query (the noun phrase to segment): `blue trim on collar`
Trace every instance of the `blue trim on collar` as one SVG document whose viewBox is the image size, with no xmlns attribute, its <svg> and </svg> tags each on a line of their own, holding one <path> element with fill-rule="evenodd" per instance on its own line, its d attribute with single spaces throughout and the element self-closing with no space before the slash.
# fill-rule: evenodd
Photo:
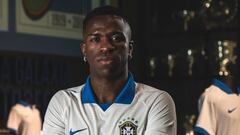
<svg viewBox="0 0 240 135">
<path fill-rule="evenodd" d="M 220 88 L 220 89 L 228 94 L 232 94 L 233 93 L 232 89 L 222 82 L 220 80 L 214 79 L 212 82 L 212 84 Z"/>
<path fill-rule="evenodd" d="M 22 100 L 19 100 L 18 103 L 26 107 L 31 107 L 31 103 L 30 105 L 29 103 Z"/>
<path fill-rule="evenodd" d="M 126 104 L 130 104 L 132 101 L 135 95 L 135 82 L 133 77 L 131 73 L 129 73 L 128 76 L 128 80 L 126 84 L 120 93 L 116 98 L 114 102 L 115 103 Z M 81 99 L 83 104 L 86 103 L 97 103 L 94 96 L 93 91 L 90 84 L 90 75 L 87 79 L 85 86 L 83 89 Z M 104 110 L 105 110 L 112 104 L 101 104 L 103 105 L 98 105 Z"/>
<path fill-rule="evenodd" d="M 10 134 L 13 135 L 17 135 L 17 130 L 13 128 L 6 128 L 8 129 Z"/>
<path fill-rule="evenodd" d="M 116 98 L 114 102 L 115 103 L 130 104 L 131 104 L 132 101 L 135 95 L 135 82 L 133 77 L 131 73 L 129 73 L 128 77 L 128 81 L 127 83 L 120 93 Z"/>
<path fill-rule="evenodd" d="M 86 81 L 86 83 L 81 94 L 83 95 L 81 95 L 82 103 L 96 103 L 95 97 L 92 90 L 90 83 L 90 76 L 89 76 Z"/>
<path fill-rule="evenodd" d="M 103 109 L 101 110 L 105 111 L 112 105 L 110 104 L 97 104 Z"/>
<path fill-rule="evenodd" d="M 192 129 L 200 135 L 210 135 L 206 130 L 200 127 L 195 127 Z"/>
<path fill-rule="evenodd" d="M 240 87 L 237 88 L 237 93 L 240 94 Z"/>
</svg>

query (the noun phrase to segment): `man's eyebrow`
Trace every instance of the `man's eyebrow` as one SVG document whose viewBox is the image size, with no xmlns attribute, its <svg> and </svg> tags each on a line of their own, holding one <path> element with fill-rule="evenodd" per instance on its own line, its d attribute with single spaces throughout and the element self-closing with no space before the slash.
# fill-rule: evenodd
<svg viewBox="0 0 240 135">
<path fill-rule="evenodd" d="M 120 31 L 115 31 L 113 32 L 112 32 L 108 35 L 120 35 L 125 37 L 124 33 Z"/>
<path fill-rule="evenodd" d="M 100 36 L 100 33 L 91 33 L 86 35 L 88 36 L 86 37 L 91 36 Z"/>
<path fill-rule="evenodd" d="M 122 34 L 124 33 L 119 31 L 115 31 L 110 34 Z"/>
<path fill-rule="evenodd" d="M 124 33 L 120 31 L 114 31 L 106 35 L 114 35 L 118 34 L 119 35 L 123 35 L 124 37 Z M 97 32 L 92 32 L 94 33 L 90 33 L 86 35 L 86 37 L 93 36 L 101 36 L 101 33 Z"/>
</svg>

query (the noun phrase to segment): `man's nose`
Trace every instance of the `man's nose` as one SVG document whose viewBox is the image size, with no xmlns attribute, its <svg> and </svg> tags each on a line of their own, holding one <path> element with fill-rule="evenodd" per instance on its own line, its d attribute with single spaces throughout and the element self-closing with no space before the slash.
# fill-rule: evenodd
<svg viewBox="0 0 240 135">
<path fill-rule="evenodd" d="M 113 50 L 114 48 L 114 46 L 108 38 L 104 38 L 101 44 L 100 48 L 101 52 L 108 52 Z"/>
</svg>

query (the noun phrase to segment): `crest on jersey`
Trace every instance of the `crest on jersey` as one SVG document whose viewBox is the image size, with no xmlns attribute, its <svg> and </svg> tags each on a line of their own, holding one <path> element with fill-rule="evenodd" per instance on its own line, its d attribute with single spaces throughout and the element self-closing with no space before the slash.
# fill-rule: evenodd
<svg viewBox="0 0 240 135">
<path fill-rule="evenodd" d="M 134 119 L 129 120 L 131 119 L 129 117 L 126 121 L 125 119 L 122 121 L 118 123 L 120 123 L 119 127 L 120 131 L 120 135 L 137 135 L 137 121 L 134 121 Z"/>
</svg>

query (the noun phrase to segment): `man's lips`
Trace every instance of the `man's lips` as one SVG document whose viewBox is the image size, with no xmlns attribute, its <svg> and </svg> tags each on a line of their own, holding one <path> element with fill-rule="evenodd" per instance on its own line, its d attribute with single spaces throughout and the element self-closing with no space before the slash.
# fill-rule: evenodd
<svg viewBox="0 0 240 135">
<path fill-rule="evenodd" d="M 106 65 L 107 64 L 111 64 L 112 62 L 112 60 L 100 60 L 100 63 Z"/>
<path fill-rule="evenodd" d="M 102 64 L 106 65 L 107 64 L 111 64 L 113 62 L 113 58 L 111 57 L 105 57 L 103 58 L 99 58 L 98 61 L 99 62 Z"/>
</svg>

